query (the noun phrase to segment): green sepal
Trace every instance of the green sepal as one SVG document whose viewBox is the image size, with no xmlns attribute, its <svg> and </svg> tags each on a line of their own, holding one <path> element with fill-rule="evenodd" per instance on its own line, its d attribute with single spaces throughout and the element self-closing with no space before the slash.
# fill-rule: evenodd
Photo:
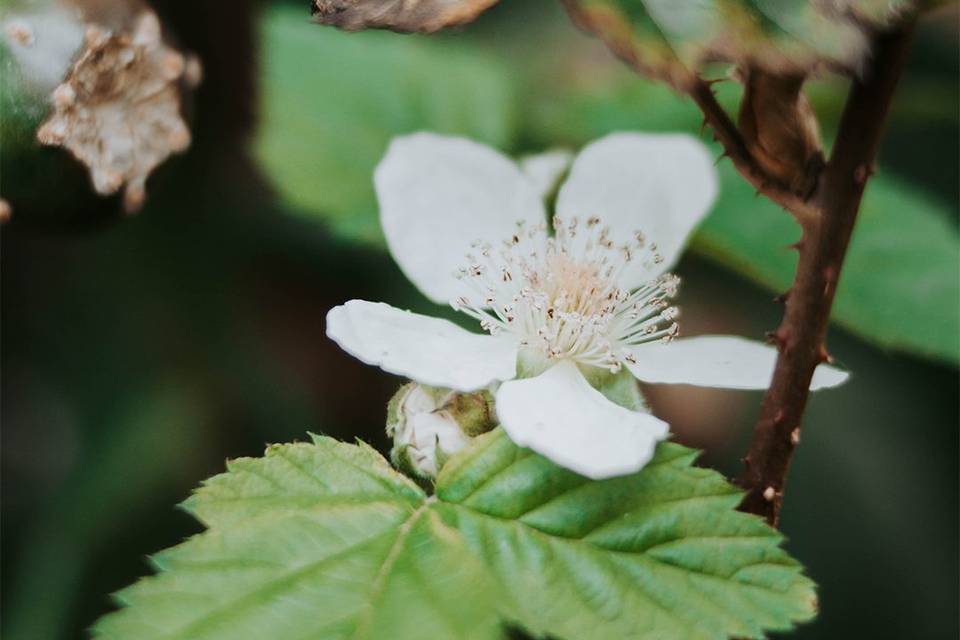
<svg viewBox="0 0 960 640">
<path fill-rule="evenodd" d="M 441 409 L 445 410 L 467 436 L 474 437 L 490 431 L 497 426 L 493 395 L 487 389 L 470 393 L 457 393 L 452 396 Z"/>
</svg>

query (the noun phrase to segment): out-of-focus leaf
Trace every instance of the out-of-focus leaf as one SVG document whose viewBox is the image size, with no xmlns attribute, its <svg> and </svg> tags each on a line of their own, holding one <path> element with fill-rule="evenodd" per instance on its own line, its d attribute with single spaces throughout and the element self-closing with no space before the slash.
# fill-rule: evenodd
<svg viewBox="0 0 960 640">
<path fill-rule="evenodd" d="M 482 436 L 444 467 L 432 498 L 394 470 L 372 449 L 314 436 L 312 444 L 273 445 L 262 459 L 239 459 L 228 464 L 228 472 L 209 480 L 184 506 L 206 524 L 209 531 L 153 558 L 161 574 L 144 580 L 118 594 L 125 608 L 100 620 L 94 635 L 115 640 L 165 638 L 218 639 L 380 638 L 394 640 L 433 638 L 502 639 L 501 622 L 518 624 L 533 633 L 562 638 L 722 639 L 731 636 L 761 638 L 766 630 L 784 630 L 815 615 L 814 585 L 780 546 L 782 536 L 755 517 L 734 510 L 742 495 L 716 472 L 691 466 L 697 452 L 671 443 L 662 444 L 652 462 L 639 474 L 598 482 L 579 476 L 517 446 L 499 429 Z"/>
<path fill-rule="evenodd" d="M 129 514 L 143 508 L 143 497 L 162 488 L 190 455 L 204 418 L 196 397 L 175 381 L 164 379 L 152 388 L 123 396 L 116 415 L 102 414 L 105 436 L 90 444 L 91 452 L 84 467 L 76 469 L 61 491 L 46 502 L 37 522 L 27 536 L 32 544 L 24 544 L 25 552 L 18 559 L 16 579 L 6 585 L 10 599 L 4 622 L 4 638 L 11 640 L 28 640 L 65 637 L 75 600 L 74 591 L 91 558 L 104 548 L 102 522 L 115 520 L 118 514 Z"/>
<path fill-rule="evenodd" d="M 954 363 L 960 358 L 960 337 L 956 329 L 960 321 L 960 240 L 946 208 L 881 172 L 869 182 L 841 278 L 832 317 L 841 325 L 885 347 L 900 349 Z M 696 236 L 695 248 L 774 290 L 785 290 L 792 280 L 797 254 L 784 247 L 799 238 L 799 231 L 792 218 L 766 200 L 758 198 L 729 164 L 721 166 L 722 196 Z"/>
<path fill-rule="evenodd" d="M 294 206 L 323 220 L 337 233 L 351 239 L 381 242 L 371 175 L 392 136 L 422 129 L 463 135 L 501 147 L 511 144 L 514 130 L 513 103 L 508 69 L 480 52 L 449 47 L 424 39 L 377 32 L 347 34 L 309 24 L 298 10 L 280 9 L 272 11 L 263 22 L 262 118 L 255 149 L 259 161 L 283 197 Z"/>
<path fill-rule="evenodd" d="M 703 2 L 674 2 L 670 0 L 564 0 L 569 12 L 578 24 L 602 38 L 615 53 L 642 73 L 680 88 L 707 62 L 722 61 L 762 68 L 773 73 L 804 73 L 822 64 L 855 72 L 869 48 L 863 29 L 864 24 L 881 24 L 893 19 L 912 5 L 909 0 L 878 2 L 871 0 L 850 0 L 832 3 L 801 0 L 781 0 L 773 2 L 710 0 Z"/>
<path fill-rule="evenodd" d="M 313 0 L 311 12 L 315 21 L 352 31 L 370 28 L 385 28 L 403 32 L 433 32 L 446 27 L 464 24 L 472 20 L 499 0 Z"/>
</svg>

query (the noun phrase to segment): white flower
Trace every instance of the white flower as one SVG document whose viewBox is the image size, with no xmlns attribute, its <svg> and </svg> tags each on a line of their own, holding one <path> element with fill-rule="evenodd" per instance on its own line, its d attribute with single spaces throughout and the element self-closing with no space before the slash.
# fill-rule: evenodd
<svg viewBox="0 0 960 640">
<path fill-rule="evenodd" d="M 587 146 L 577 157 L 557 195 L 553 236 L 547 232 L 544 196 L 568 164 L 560 153 L 520 167 L 494 150 L 465 139 L 420 133 L 395 139 L 374 174 L 381 218 L 390 251 L 406 275 L 434 302 L 448 302 L 479 321 L 486 334 L 471 333 L 448 321 L 399 310 L 386 304 L 353 300 L 328 312 L 327 333 L 345 350 L 367 363 L 427 385 L 469 392 L 501 381 L 495 393 L 496 417 L 513 441 L 583 475 L 599 479 L 638 471 L 652 456 L 657 442 L 668 436 L 668 425 L 648 412 L 629 410 L 609 400 L 589 384 L 582 371 L 627 369 L 641 381 L 748 389 L 768 387 L 777 352 L 767 345 L 732 336 L 705 336 L 676 339 L 676 309 L 669 304 L 679 280 L 665 271 L 676 261 L 690 233 L 711 207 L 717 188 L 712 161 L 703 145 L 687 135 L 622 133 L 610 135 Z M 842 384 L 848 374 L 822 365 L 813 378 L 812 389 Z"/>
</svg>

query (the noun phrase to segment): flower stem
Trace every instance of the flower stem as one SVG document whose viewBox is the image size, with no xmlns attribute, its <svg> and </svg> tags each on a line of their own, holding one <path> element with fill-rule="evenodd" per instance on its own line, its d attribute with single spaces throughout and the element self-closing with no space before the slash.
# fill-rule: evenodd
<svg viewBox="0 0 960 640">
<path fill-rule="evenodd" d="M 800 218 L 804 234 L 798 244 L 799 260 L 794 282 L 785 300 L 785 314 L 780 327 L 770 335 L 779 351 L 772 383 L 764 397 L 743 472 L 737 481 L 747 492 L 740 507 L 742 511 L 762 515 L 772 526 L 778 523 L 783 490 L 792 455 L 799 441 L 800 425 L 815 367 L 829 360 L 825 342 L 830 313 L 840 273 L 867 180 L 871 174 L 892 97 L 906 60 L 915 19 L 909 18 L 892 30 L 877 34 L 873 42 L 872 57 L 861 77 L 854 79 L 841 119 L 837 138 L 830 158 L 820 177 L 819 185 L 811 200 L 819 214 L 812 218 Z"/>
</svg>

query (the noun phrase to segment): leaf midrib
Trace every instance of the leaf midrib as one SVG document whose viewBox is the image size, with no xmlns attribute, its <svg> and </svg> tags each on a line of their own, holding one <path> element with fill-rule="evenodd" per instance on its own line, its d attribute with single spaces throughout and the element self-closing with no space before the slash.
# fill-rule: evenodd
<svg viewBox="0 0 960 640">
<path fill-rule="evenodd" d="M 228 615 L 239 606 L 249 602 L 258 602 L 265 596 L 274 592 L 281 588 L 290 586 L 320 568 L 375 543 L 385 537 L 394 533 L 395 529 L 391 527 L 381 533 L 344 548 L 336 553 L 324 557 L 308 564 L 294 571 L 267 582 L 258 588 L 239 597 L 231 600 L 218 607 L 184 627 L 166 637 L 170 640 L 192 640 L 196 638 L 197 633 Z"/>
<path fill-rule="evenodd" d="M 400 526 L 395 540 L 374 579 L 366 607 L 366 613 L 360 620 L 350 637 L 356 639 L 363 638 L 366 631 L 371 623 L 376 608 L 375 603 L 382 596 L 385 584 L 389 574 L 401 552 L 404 544 L 417 521 L 436 501 L 436 497 L 432 496 L 424 501 Z"/>
</svg>

